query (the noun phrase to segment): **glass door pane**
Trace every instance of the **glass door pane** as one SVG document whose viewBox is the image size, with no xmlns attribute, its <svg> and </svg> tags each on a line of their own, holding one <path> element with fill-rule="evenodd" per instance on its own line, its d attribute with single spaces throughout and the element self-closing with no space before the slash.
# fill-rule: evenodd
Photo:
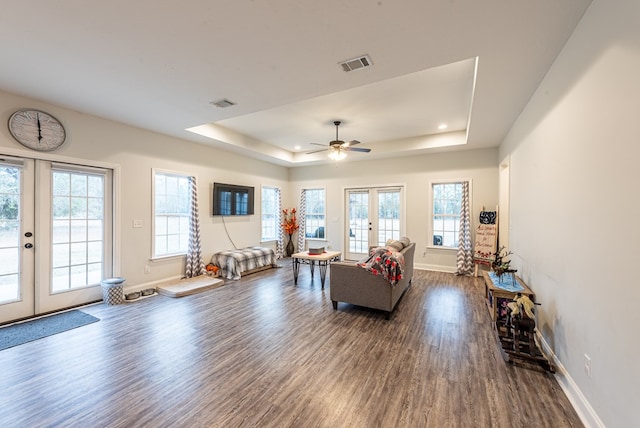
<svg viewBox="0 0 640 428">
<path fill-rule="evenodd" d="M 16 166 L 0 164 L 0 258 L 1 262 L 0 267 L 0 304 L 19 300 L 21 295 L 20 288 L 20 251 L 21 247 L 20 232 L 20 218 L 21 168 Z"/>
<path fill-rule="evenodd" d="M 400 198 L 401 194 L 399 189 L 377 189 L 378 208 L 377 229 L 377 245 L 382 246 L 390 239 L 396 240 L 400 239 Z"/>
<path fill-rule="evenodd" d="M 34 216 L 33 194 L 34 190 L 34 166 L 33 160 L 3 157 L 0 161 L 0 323 L 34 315 L 34 270 L 33 266 L 34 254 Z"/>
<path fill-rule="evenodd" d="M 349 221 L 348 228 L 348 249 L 345 258 L 355 260 L 362 258 L 368 254 L 370 229 L 369 212 L 369 190 L 347 190 L 348 204 L 348 216 Z"/>
<path fill-rule="evenodd" d="M 51 289 L 53 293 L 99 284 L 103 276 L 104 220 L 104 176 L 72 171 L 54 171 L 52 173 L 53 186 L 52 245 L 52 278 Z"/>
</svg>

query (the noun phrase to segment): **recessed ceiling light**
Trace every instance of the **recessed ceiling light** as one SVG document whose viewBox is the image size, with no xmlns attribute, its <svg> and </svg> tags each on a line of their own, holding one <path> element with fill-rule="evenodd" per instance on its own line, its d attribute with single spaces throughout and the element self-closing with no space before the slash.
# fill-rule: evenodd
<svg viewBox="0 0 640 428">
<path fill-rule="evenodd" d="M 447 124 L 443 123 L 439 125 L 438 128 L 439 130 L 443 130 L 447 128 L 448 126 Z"/>
<path fill-rule="evenodd" d="M 301 148 L 301 146 L 297 145 L 295 147 L 294 145 L 294 150 L 300 150 Z"/>
</svg>

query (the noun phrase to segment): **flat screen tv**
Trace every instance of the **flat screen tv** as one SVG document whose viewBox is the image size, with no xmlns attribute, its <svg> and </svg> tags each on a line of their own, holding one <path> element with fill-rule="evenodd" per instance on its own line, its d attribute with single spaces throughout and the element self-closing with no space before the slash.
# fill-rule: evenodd
<svg viewBox="0 0 640 428">
<path fill-rule="evenodd" d="M 213 189 L 213 215 L 229 216 L 250 215 L 254 215 L 254 187 L 214 182 Z"/>
</svg>

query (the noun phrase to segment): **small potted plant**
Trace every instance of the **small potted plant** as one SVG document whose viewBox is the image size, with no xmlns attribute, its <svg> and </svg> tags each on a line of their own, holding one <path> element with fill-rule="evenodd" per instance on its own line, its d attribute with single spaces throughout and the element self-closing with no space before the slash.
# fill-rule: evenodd
<svg viewBox="0 0 640 428">
<path fill-rule="evenodd" d="M 510 268 L 511 260 L 507 257 L 514 253 L 507 251 L 505 246 L 501 246 L 494 254 L 494 260 L 492 263 L 492 269 L 501 280 L 503 274 L 508 273 L 514 273 L 518 270 Z"/>
</svg>

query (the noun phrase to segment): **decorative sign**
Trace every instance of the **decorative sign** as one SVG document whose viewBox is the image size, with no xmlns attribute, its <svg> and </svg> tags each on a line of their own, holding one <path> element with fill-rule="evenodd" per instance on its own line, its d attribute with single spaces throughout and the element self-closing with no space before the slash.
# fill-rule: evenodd
<svg viewBox="0 0 640 428">
<path fill-rule="evenodd" d="M 475 248 L 473 256 L 476 261 L 485 262 L 490 262 L 494 260 L 496 249 L 497 251 L 497 212 L 493 211 L 482 211 L 480 214 L 480 223 L 477 227 L 476 231 Z"/>
</svg>

